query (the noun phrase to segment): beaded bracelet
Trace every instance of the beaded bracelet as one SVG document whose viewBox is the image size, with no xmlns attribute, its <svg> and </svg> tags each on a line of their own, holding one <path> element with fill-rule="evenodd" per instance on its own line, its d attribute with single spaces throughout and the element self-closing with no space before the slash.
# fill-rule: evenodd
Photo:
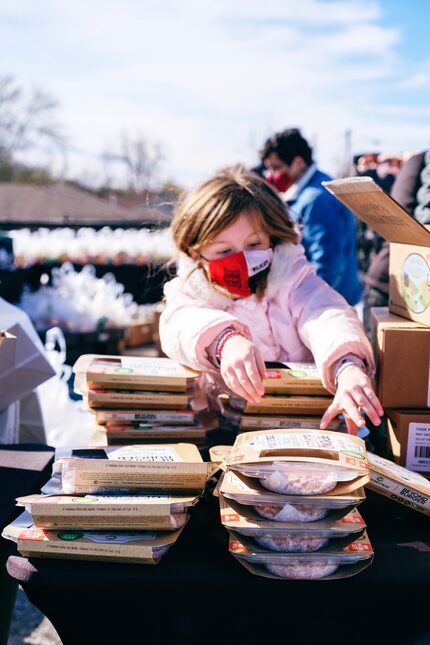
<svg viewBox="0 0 430 645">
<path fill-rule="evenodd" d="M 221 362 L 222 352 L 225 344 L 227 340 L 235 336 L 240 336 L 245 337 L 245 334 L 241 331 L 236 329 L 228 332 L 223 336 L 222 337 L 219 342 L 216 351 L 216 358 Z"/>
</svg>

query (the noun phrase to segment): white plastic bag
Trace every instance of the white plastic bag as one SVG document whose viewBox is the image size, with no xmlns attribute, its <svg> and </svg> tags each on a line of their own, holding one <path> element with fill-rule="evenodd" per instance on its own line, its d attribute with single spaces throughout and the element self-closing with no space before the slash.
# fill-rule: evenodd
<svg viewBox="0 0 430 645">
<path fill-rule="evenodd" d="M 82 401 L 72 401 L 69 396 L 68 381 L 71 374 L 72 368 L 64 363 L 66 355 L 66 344 L 63 332 L 57 326 L 47 331 L 45 341 L 45 347 L 49 361 L 55 370 L 57 374 L 37 389 L 44 427 L 43 434 L 40 438 L 42 442 L 55 447 L 98 445 L 105 443 L 97 440 L 98 434 L 94 415 L 89 410 L 85 409 Z"/>
</svg>

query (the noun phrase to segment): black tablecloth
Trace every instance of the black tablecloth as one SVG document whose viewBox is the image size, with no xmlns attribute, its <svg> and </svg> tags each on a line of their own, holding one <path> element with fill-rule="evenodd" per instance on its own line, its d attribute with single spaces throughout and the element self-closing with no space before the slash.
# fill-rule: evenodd
<svg viewBox="0 0 430 645">
<path fill-rule="evenodd" d="M 16 497 L 38 492 L 41 485 L 46 482 L 51 473 L 51 466 L 54 452 L 52 448 L 42 445 L 23 444 L 19 445 L 0 445 L 0 533 L 4 526 L 14 519 L 20 512 L 15 503 Z M 15 551 L 13 543 L 0 537 L 0 644 L 6 643 L 9 624 L 15 598 L 17 583 L 7 575 L 5 565 L 9 554 Z"/>
<path fill-rule="evenodd" d="M 65 645 L 81 643 L 154 643 L 170 641 L 174 643 L 274 643 L 281 639 L 291 643 L 422 643 L 430 642 L 430 615 L 428 599 L 430 588 L 430 519 L 370 492 L 361 507 L 375 551 L 374 563 L 355 577 L 343 580 L 303 582 L 275 580 L 253 576 L 227 553 L 227 532 L 220 525 L 216 498 L 207 497 L 193 510 L 192 517 L 177 543 L 157 566 L 150 566 L 9 557 L 8 572 L 22 585 L 31 601 L 52 621 Z"/>
</svg>

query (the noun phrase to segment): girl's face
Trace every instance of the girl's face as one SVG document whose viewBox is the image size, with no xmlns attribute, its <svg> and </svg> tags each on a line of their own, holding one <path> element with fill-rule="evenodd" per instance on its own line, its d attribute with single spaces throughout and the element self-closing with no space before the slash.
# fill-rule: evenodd
<svg viewBox="0 0 430 645">
<path fill-rule="evenodd" d="M 268 233 L 262 228 L 260 223 L 254 214 L 248 214 L 244 210 L 233 223 L 216 236 L 212 242 L 202 247 L 199 251 L 199 255 L 205 260 L 210 261 L 219 259 L 242 251 L 251 250 L 267 250 L 270 246 L 270 238 Z"/>
</svg>

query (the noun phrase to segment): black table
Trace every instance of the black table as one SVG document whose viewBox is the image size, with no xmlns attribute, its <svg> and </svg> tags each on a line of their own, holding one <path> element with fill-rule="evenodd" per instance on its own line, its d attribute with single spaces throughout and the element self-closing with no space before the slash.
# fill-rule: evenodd
<svg viewBox="0 0 430 645">
<path fill-rule="evenodd" d="M 208 496 L 193 511 L 192 517 L 177 543 L 158 565 L 151 566 L 10 557 L 8 563 L 9 574 L 22 585 L 30 600 L 52 621 L 64 644 L 129 643 L 223 643 L 274 643 L 285 640 L 288 644 L 303 643 L 430 643 L 430 612 L 428 598 L 430 590 L 430 519 L 369 491 L 368 498 L 361 507 L 375 551 L 374 563 L 355 577 L 343 580 L 303 582 L 266 579 L 251 575 L 227 552 L 227 532 L 220 526 L 217 500 Z"/>
<path fill-rule="evenodd" d="M 0 531 L 22 511 L 15 506 L 16 497 L 38 492 L 40 488 L 50 477 L 54 452 L 52 448 L 42 445 L 23 444 L 19 445 L 0 445 Z M 7 558 L 15 549 L 11 542 L 0 537 L 0 644 L 6 643 L 18 583 L 7 575 L 5 566 Z"/>
</svg>

